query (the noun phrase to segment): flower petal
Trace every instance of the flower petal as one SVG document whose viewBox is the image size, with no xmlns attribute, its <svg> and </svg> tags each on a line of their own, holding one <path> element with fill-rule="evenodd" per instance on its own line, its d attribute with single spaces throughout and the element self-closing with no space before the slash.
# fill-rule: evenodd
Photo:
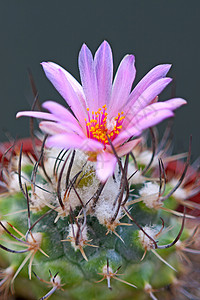
<svg viewBox="0 0 200 300">
<path fill-rule="evenodd" d="M 53 115 L 49 113 L 36 111 L 21 111 L 16 114 L 16 118 L 18 118 L 24 116 L 32 117 L 40 119 L 55 121 L 58 121 L 58 118 Z"/>
<path fill-rule="evenodd" d="M 46 144 L 47 147 L 59 147 L 67 149 L 80 149 L 83 151 L 90 151 L 94 152 L 99 151 L 103 149 L 103 145 L 100 143 L 94 140 L 86 138 L 83 138 L 73 133 L 66 133 L 64 134 L 57 134 L 53 136 L 51 136 L 47 139 Z"/>
<path fill-rule="evenodd" d="M 61 67 L 53 63 L 49 62 L 43 62 L 42 65 L 44 69 L 46 75 L 51 82 L 58 91 L 66 101 L 69 106 L 77 118 L 82 123 L 86 115 L 86 104 L 84 99 L 84 95 L 81 87 L 75 79 L 65 70 Z"/>
<path fill-rule="evenodd" d="M 98 95 L 98 108 L 100 108 L 104 105 L 109 103 L 111 96 L 112 87 L 113 73 L 113 64 L 112 51 L 110 46 L 105 40 L 100 46 L 96 52 L 94 59 L 94 63 L 97 81 Z"/>
<path fill-rule="evenodd" d="M 59 70 L 62 70 L 65 76 L 68 80 L 75 92 L 79 97 L 80 99 L 84 99 L 84 95 L 82 87 L 78 81 L 67 71 L 63 68 L 55 63 L 51 62 L 44 62 L 40 64 L 43 66 L 46 75 L 51 81 L 50 77 L 51 79 L 55 73 Z M 54 80 L 53 78 L 52 80 Z"/>
<path fill-rule="evenodd" d="M 170 78 L 163 78 L 159 80 L 158 80 L 148 87 L 142 94 L 135 102 L 133 106 L 130 102 L 130 104 L 126 106 L 126 117 L 123 125 L 126 127 L 135 120 L 135 116 L 139 111 L 143 109 L 150 104 L 152 100 L 161 93 L 166 86 L 170 83 L 172 79 Z"/>
<path fill-rule="evenodd" d="M 148 107 L 140 112 L 141 113 L 136 116 L 136 120 L 134 126 L 138 130 L 142 131 L 159 123 L 165 119 L 170 117 L 174 116 L 173 112 L 171 110 L 159 108 L 157 109 L 152 107 L 150 110 L 150 106 Z"/>
<path fill-rule="evenodd" d="M 58 123 L 46 121 L 42 121 L 44 122 L 40 122 L 39 126 L 42 131 L 46 133 L 51 135 L 58 134 L 62 134 L 66 132 L 66 128 L 62 125 Z"/>
<path fill-rule="evenodd" d="M 126 55 L 121 62 L 119 66 L 114 80 L 112 94 L 108 112 L 109 116 L 109 118 L 116 117 L 117 114 L 124 109 L 124 104 L 126 103 L 131 90 L 132 85 L 135 78 L 136 70 L 134 65 L 135 61 L 135 57 L 132 55 Z"/>
<path fill-rule="evenodd" d="M 187 103 L 184 99 L 179 98 L 175 98 L 167 101 L 154 103 L 146 107 L 139 112 L 138 113 L 134 118 L 130 124 L 129 126 L 131 127 L 133 126 L 137 126 L 137 123 L 141 121 L 140 120 L 144 118 L 148 118 L 149 115 L 155 114 L 155 119 L 161 112 L 161 110 L 174 110 L 183 105 Z"/>
<path fill-rule="evenodd" d="M 136 86 L 133 90 L 130 96 L 129 101 L 131 104 L 132 106 L 135 102 L 146 89 L 155 82 L 160 79 L 166 76 L 166 75 L 171 67 L 171 65 L 169 64 L 163 64 L 155 67 L 146 74 L 142 79 Z"/>
<path fill-rule="evenodd" d="M 86 138 L 85 137 L 84 133 L 80 130 L 80 126 L 79 128 L 78 125 L 68 122 L 62 123 L 58 123 L 54 122 L 42 121 L 44 122 L 40 122 L 39 126 L 41 130 L 48 134 L 52 135 L 57 134 L 73 133 L 78 135 L 84 138 Z"/>
<path fill-rule="evenodd" d="M 114 172 L 117 161 L 116 157 L 112 154 L 107 152 L 101 152 L 97 157 L 96 169 L 96 173 L 101 182 L 105 182 Z"/>
<path fill-rule="evenodd" d="M 139 138 L 137 139 L 136 139 L 132 141 L 128 142 L 121 146 L 116 149 L 118 156 L 121 157 L 127 154 L 133 150 L 141 141 L 143 139 Z"/>
<path fill-rule="evenodd" d="M 97 82 L 93 58 L 92 54 L 88 47 L 84 44 L 83 45 L 79 54 L 79 67 L 81 80 L 85 96 L 86 96 L 88 107 L 89 108 L 93 111 L 97 111 L 98 107 L 98 99 Z"/>
<path fill-rule="evenodd" d="M 115 139 L 113 144 L 116 145 L 124 143 L 126 140 L 132 137 L 136 137 L 140 135 L 142 131 L 155 125 L 159 123 L 165 119 L 171 117 L 175 116 L 174 115 L 172 111 L 168 109 L 160 109 L 156 110 L 155 108 L 150 108 L 150 106 L 148 106 L 138 114 L 135 117 L 135 121 L 133 126 L 128 128 L 119 134 L 117 138 Z"/>
<path fill-rule="evenodd" d="M 166 100 L 168 101 L 154 103 L 148 107 L 152 107 L 158 109 L 167 109 L 174 110 L 178 108 L 183 105 L 187 104 L 187 101 L 181 98 L 172 98 L 174 99 Z"/>
<path fill-rule="evenodd" d="M 77 124 L 77 120 L 72 114 L 72 113 L 60 104 L 56 102 L 52 101 L 47 101 L 42 104 L 42 105 L 44 108 L 48 110 L 60 120 L 61 118 L 64 121 L 69 121 L 75 124 Z"/>
</svg>

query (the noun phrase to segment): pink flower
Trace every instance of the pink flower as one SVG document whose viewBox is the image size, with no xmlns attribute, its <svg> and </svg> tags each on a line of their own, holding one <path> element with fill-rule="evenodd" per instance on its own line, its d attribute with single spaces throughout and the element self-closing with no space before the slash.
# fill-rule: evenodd
<svg viewBox="0 0 200 300">
<path fill-rule="evenodd" d="M 95 54 L 94 59 L 88 48 L 84 43 L 80 51 L 79 58 L 79 67 L 82 87 L 73 76 L 57 64 L 50 62 L 43 62 L 42 65 L 47 77 L 62 96 L 72 110 L 73 114 L 61 105 L 52 101 L 47 101 L 43 103 L 43 107 L 50 113 L 42 112 L 26 111 L 17 113 L 17 117 L 26 116 L 34 117 L 45 120 L 40 123 L 41 130 L 50 135 L 47 140 L 46 145 L 49 147 L 57 146 L 56 147 L 81 149 L 88 153 L 90 160 L 96 161 L 96 169 L 97 175 L 101 181 L 106 181 L 108 177 L 113 174 L 117 160 L 108 141 L 108 136 L 116 150 L 117 154 L 121 156 L 131 151 L 135 145 L 139 142 L 138 138 L 141 134 L 143 130 L 155 125 L 165 119 L 173 116 L 173 110 L 186 103 L 186 101 L 180 98 L 173 99 L 163 102 L 157 102 L 158 96 L 167 85 L 171 82 L 170 78 L 165 77 L 170 68 L 169 64 L 159 65 L 154 68 L 137 84 L 135 88 L 131 91 L 136 72 L 135 65 L 135 59 L 133 55 L 126 55 L 121 62 L 113 82 L 113 63 L 112 52 L 109 44 L 105 40 Z"/>
</svg>

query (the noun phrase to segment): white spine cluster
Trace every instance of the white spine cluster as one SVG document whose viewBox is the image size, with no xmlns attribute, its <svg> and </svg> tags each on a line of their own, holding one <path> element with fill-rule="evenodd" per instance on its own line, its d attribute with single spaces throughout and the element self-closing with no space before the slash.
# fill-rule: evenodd
<svg viewBox="0 0 200 300">
<path fill-rule="evenodd" d="M 68 239 L 70 240 L 71 244 L 71 245 L 75 250 L 76 251 L 82 247 L 84 247 L 85 243 L 88 241 L 87 226 L 82 227 L 84 228 L 79 228 L 75 222 L 74 224 L 70 224 L 68 230 Z M 77 234 L 79 235 L 78 240 L 77 246 L 76 243 L 76 238 Z"/>
<path fill-rule="evenodd" d="M 82 170 L 81 174 L 78 177 L 70 189 L 70 191 L 66 193 L 66 178 L 72 155 L 71 153 L 66 164 L 63 174 L 61 182 L 61 197 L 64 204 L 64 212 L 60 207 L 57 209 L 59 217 L 65 217 L 70 213 L 70 209 L 74 210 L 77 206 L 86 205 L 87 213 L 91 213 L 98 218 L 100 224 L 105 225 L 109 224 L 112 218 L 117 207 L 118 202 L 114 203 L 116 199 L 119 192 L 120 180 L 117 175 L 115 182 L 112 177 L 107 182 L 94 208 L 93 198 L 91 201 L 91 197 L 96 193 L 100 182 L 96 175 L 95 171 L 94 162 L 87 161 L 87 155 L 80 151 L 76 151 L 75 158 L 70 171 L 70 176 L 69 181 L 71 182 L 74 177 Z M 53 167 L 60 150 L 56 149 L 48 150 L 46 154 L 45 167 L 47 174 L 52 174 L 51 178 L 53 182 L 59 179 L 53 175 Z M 121 207 L 115 221 L 118 223 L 122 215 Z M 64 160 L 60 162 L 58 173 L 58 177 L 64 163 Z M 56 201 L 59 206 L 58 201 L 56 197 Z M 45 203 L 49 200 L 45 199 Z M 68 157 L 66 153 L 65 158 Z M 81 205 L 80 198 L 82 202 Z M 51 197 L 48 198 L 51 200 Z"/>
<path fill-rule="evenodd" d="M 85 205 L 96 191 L 98 187 L 99 181 L 95 174 L 94 162 L 87 161 L 87 155 L 80 151 L 76 151 L 75 158 L 73 162 L 72 166 L 70 170 L 69 185 L 78 173 L 82 170 L 82 171 L 79 175 L 76 180 L 70 188 L 70 191 L 66 192 L 66 179 L 72 156 L 72 153 L 69 155 L 68 160 L 65 166 L 62 177 L 60 186 L 61 194 L 65 208 L 64 216 L 68 216 L 71 207 L 73 211 L 76 207 L 81 205 L 80 198 L 82 202 Z M 46 155 L 45 166 L 46 171 L 49 176 L 49 173 L 54 187 L 57 187 L 58 181 L 58 177 L 60 173 L 68 153 L 66 154 L 64 159 L 59 163 L 59 167 L 57 173 L 57 179 L 53 173 L 53 169 L 57 156 L 59 155 L 60 149 L 53 149 L 48 151 Z M 88 211 L 92 204 L 92 200 L 87 207 Z M 78 181 L 80 183 L 77 185 Z M 78 192 L 79 198 L 77 195 Z"/>
<path fill-rule="evenodd" d="M 128 178 L 131 177 L 129 181 L 130 183 L 130 184 L 134 185 L 139 184 L 143 184 L 146 180 L 146 178 L 142 175 L 142 171 L 137 169 L 133 163 L 131 163 L 133 162 L 129 163 L 128 168 Z"/>
<path fill-rule="evenodd" d="M 173 197 L 178 200 L 183 200 L 187 199 L 188 195 L 189 197 L 187 190 L 181 186 L 180 185 L 178 189 L 175 189 L 177 190 L 173 193 Z M 177 185 L 178 181 L 179 180 L 173 179 L 169 182 L 169 185 L 173 186 L 171 187 L 173 188 Z"/>
<path fill-rule="evenodd" d="M 9 193 L 16 193 L 21 191 L 19 184 L 19 180 L 18 175 L 16 172 L 10 172 L 9 175 L 7 175 L 3 174 L 6 176 L 5 180 L 7 183 L 7 187 L 9 191 Z M 26 179 L 25 181 L 26 176 L 22 171 L 21 178 L 22 184 L 26 183 Z"/>
<path fill-rule="evenodd" d="M 33 244 L 34 249 L 38 247 L 39 248 L 40 248 L 42 241 L 42 233 L 38 232 L 34 233 L 32 233 L 28 235 L 27 240 L 30 244 Z"/>
<path fill-rule="evenodd" d="M 144 249 L 149 251 L 150 250 L 155 248 L 155 246 L 153 242 L 147 235 L 148 235 L 153 238 L 155 237 L 158 232 L 152 225 L 152 227 L 146 226 L 144 227 L 143 228 L 144 232 L 141 229 L 138 234 L 139 238 L 140 241 L 142 246 Z M 145 231 L 146 234 L 144 234 Z"/>
<path fill-rule="evenodd" d="M 152 209 L 157 209 L 162 206 L 162 203 L 159 198 L 159 186 L 157 183 L 153 182 L 146 182 L 142 188 L 141 188 L 139 192 L 141 197 L 141 199 L 145 204 L 148 208 Z"/>
<path fill-rule="evenodd" d="M 111 177 L 106 184 L 105 188 L 100 196 L 98 201 L 95 207 L 95 211 L 94 215 L 96 216 L 100 224 L 105 225 L 109 224 L 111 220 L 114 215 L 116 208 L 117 210 L 118 201 L 116 201 L 116 199 L 119 193 L 119 188 L 120 184 L 119 177 L 118 179 L 117 177 L 115 182 Z M 118 223 L 122 215 L 122 209 L 120 208 L 119 212 L 115 221 L 116 222 Z"/>
<path fill-rule="evenodd" d="M 55 195 L 49 184 L 44 184 L 38 183 L 38 188 L 36 185 L 34 191 L 30 190 L 29 194 L 30 202 L 30 206 L 32 211 L 35 212 L 39 211 L 45 207 L 45 206 L 49 206 L 51 204 L 55 201 Z"/>
<path fill-rule="evenodd" d="M 52 277 L 51 280 L 52 285 L 53 283 L 53 286 L 60 287 L 61 285 L 61 279 L 59 275 L 55 276 L 57 277 Z"/>
<path fill-rule="evenodd" d="M 141 152 L 137 155 L 136 161 L 145 166 L 148 165 L 152 157 L 152 152 L 148 150 L 146 150 Z M 158 158 L 155 154 L 153 161 L 151 165 L 151 167 L 155 167 L 158 166 Z"/>
</svg>

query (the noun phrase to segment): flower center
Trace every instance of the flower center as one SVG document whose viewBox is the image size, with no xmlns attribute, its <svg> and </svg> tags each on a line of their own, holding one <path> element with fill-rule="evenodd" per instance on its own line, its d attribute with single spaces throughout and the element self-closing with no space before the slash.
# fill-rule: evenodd
<svg viewBox="0 0 200 300">
<path fill-rule="evenodd" d="M 100 107 L 97 112 L 92 112 L 92 119 L 90 116 L 89 112 L 89 108 L 87 108 L 88 114 L 88 122 L 85 118 L 87 134 L 88 138 L 90 138 L 98 141 L 103 143 L 105 147 L 109 143 L 108 140 L 108 136 L 112 142 L 119 133 L 122 127 L 122 124 L 125 117 L 123 111 L 116 116 L 117 117 L 110 119 L 112 120 L 108 120 L 108 115 L 106 111 L 107 109 L 106 105 L 103 105 L 101 109 Z"/>
</svg>

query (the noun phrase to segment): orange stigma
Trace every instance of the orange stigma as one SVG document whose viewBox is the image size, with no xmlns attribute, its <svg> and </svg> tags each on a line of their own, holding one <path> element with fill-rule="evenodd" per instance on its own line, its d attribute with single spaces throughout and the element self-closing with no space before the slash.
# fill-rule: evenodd
<svg viewBox="0 0 200 300">
<path fill-rule="evenodd" d="M 87 134 L 88 138 L 91 138 L 96 140 L 104 144 L 105 148 L 107 143 L 109 143 L 108 140 L 107 135 L 111 140 L 111 141 L 115 139 L 115 138 L 119 133 L 122 127 L 122 124 L 125 117 L 123 111 L 120 113 L 118 113 L 117 117 L 113 118 L 110 120 L 106 119 L 108 115 L 106 111 L 107 109 L 106 105 L 103 105 L 101 109 L 100 107 L 97 112 L 92 112 L 92 118 L 90 118 L 89 112 L 89 108 L 87 108 L 88 114 L 88 122 L 85 118 Z"/>
</svg>

